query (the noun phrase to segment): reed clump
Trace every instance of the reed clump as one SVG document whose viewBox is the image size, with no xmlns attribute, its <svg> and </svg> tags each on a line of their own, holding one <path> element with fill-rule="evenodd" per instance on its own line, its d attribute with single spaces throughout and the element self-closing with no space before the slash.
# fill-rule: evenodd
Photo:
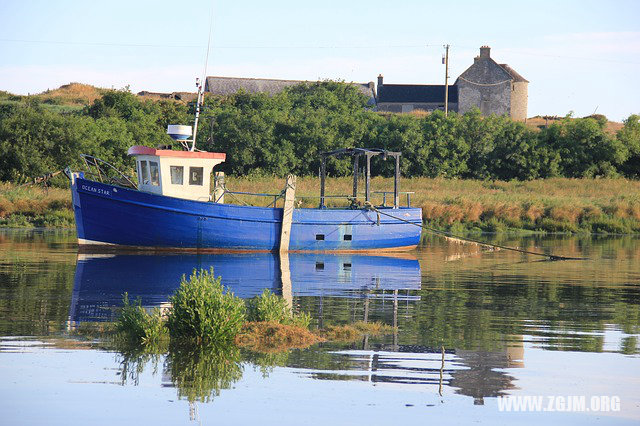
<svg viewBox="0 0 640 426">
<path fill-rule="evenodd" d="M 240 331 L 245 319 L 245 306 L 242 300 L 222 286 L 220 277 L 214 277 L 213 270 L 194 271 L 189 278 L 183 276 L 180 286 L 174 295 L 170 297 L 171 306 L 168 312 L 166 324 L 172 339 L 190 340 L 205 344 L 213 342 L 231 342 Z"/>
</svg>

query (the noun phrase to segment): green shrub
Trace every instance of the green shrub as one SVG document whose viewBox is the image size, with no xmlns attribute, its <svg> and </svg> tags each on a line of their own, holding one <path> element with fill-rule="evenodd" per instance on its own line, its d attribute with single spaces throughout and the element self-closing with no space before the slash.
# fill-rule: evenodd
<svg viewBox="0 0 640 426">
<path fill-rule="evenodd" d="M 239 333 L 245 318 L 245 307 L 243 301 L 224 288 L 220 282 L 220 277 L 215 278 L 212 268 L 211 271 L 195 270 L 189 278 L 183 277 L 179 288 L 170 299 L 172 306 L 169 311 L 167 325 L 171 338 L 194 340 L 203 344 L 215 342 L 229 342 Z"/>
<path fill-rule="evenodd" d="M 164 319 L 159 309 L 155 308 L 150 314 L 141 306 L 141 302 L 139 298 L 132 304 L 129 300 L 128 293 L 124 293 L 123 298 L 123 306 L 116 324 L 116 330 L 128 340 L 132 342 L 146 344 L 155 344 L 165 339 L 167 335 Z"/>
<path fill-rule="evenodd" d="M 269 289 L 265 289 L 261 295 L 248 300 L 246 303 L 247 307 L 247 320 L 251 322 L 259 322 L 266 321 L 289 325 L 294 325 L 306 328 L 309 326 L 311 319 L 310 315 L 307 313 L 294 314 L 286 301 L 283 297 L 273 294 Z"/>
</svg>

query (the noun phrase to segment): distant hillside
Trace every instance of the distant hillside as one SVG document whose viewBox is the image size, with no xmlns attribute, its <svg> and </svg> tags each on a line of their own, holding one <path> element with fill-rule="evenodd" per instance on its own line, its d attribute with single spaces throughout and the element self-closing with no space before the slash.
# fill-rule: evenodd
<svg viewBox="0 0 640 426">
<path fill-rule="evenodd" d="M 68 84 L 64 85 L 57 89 L 48 90 L 34 96 L 41 99 L 45 103 L 60 105 L 89 105 L 98 98 L 101 97 L 104 90 L 90 85 L 73 82 Z"/>
<path fill-rule="evenodd" d="M 58 107 L 57 109 L 65 110 L 66 109 L 73 110 L 93 103 L 96 99 L 100 98 L 107 89 L 101 88 L 86 84 L 72 82 L 55 89 L 47 90 L 41 93 L 32 95 L 30 97 L 39 99 L 42 103 Z M 137 97 L 156 101 L 165 100 L 172 100 L 181 103 L 186 103 L 192 100 L 195 100 L 196 94 L 187 92 L 157 93 L 145 91 L 137 93 Z M 0 91 L 0 102 L 18 102 L 27 96 L 15 95 L 8 92 Z"/>
</svg>

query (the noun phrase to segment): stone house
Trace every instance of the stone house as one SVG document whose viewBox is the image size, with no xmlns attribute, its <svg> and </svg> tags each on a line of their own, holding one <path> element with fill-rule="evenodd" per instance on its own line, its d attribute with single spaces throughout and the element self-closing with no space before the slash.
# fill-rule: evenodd
<svg viewBox="0 0 640 426">
<path fill-rule="evenodd" d="M 458 77 L 454 84 L 449 85 L 448 110 L 464 114 L 476 106 L 485 115 L 507 115 L 516 120 L 526 120 L 527 114 L 528 92 L 528 81 L 506 64 L 499 64 L 490 57 L 490 49 L 487 45 L 480 48 L 480 55 L 474 59 L 474 63 Z M 382 74 L 378 77 L 377 98 L 378 110 L 402 113 L 416 110 L 433 111 L 438 109 L 444 111 L 445 95 L 445 85 L 418 85 L 384 84 Z"/>
<path fill-rule="evenodd" d="M 526 120 L 527 116 L 528 92 L 528 81 L 506 64 L 499 64 L 490 57 L 490 47 L 484 45 L 480 50 L 480 55 L 474 59 L 474 63 L 458 77 L 455 84 L 458 88 L 458 112 L 464 114 L 476 106 L 483 115 L 507 115 L 516 120 Z"/>
</svg>

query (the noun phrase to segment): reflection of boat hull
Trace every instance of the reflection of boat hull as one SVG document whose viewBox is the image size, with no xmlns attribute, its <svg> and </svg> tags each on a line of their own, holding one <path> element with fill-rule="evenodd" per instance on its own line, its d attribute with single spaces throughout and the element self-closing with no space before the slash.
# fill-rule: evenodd
<svg viewBox="0 0 640 426">
<path fill-rule="evenodd" d="M 222 283 L 239 297 L 248 298 L 259 295 L 266 287 L 276 293 L 287 293 L 293 296 L 361 297 L 365 294 L 396 290 L 419 290 L 421 281 L 419 262 L 414 259 L 349 254 L 337 255 L 314 253 L 300 253 L 287 255 L 289 262 L 288 274 L 281 270 L 283 263 L 278 255 L 270 253 L 252 253 L 248 254 L 224 254 L 128 255 L 120 254 L 116 255 L 78 256 L 70 316 L 72 321 L 84 321 L 112 317 L 111 307 L 120 305 L 123 293 L 127 292 L 132 300 L 139 298 L 144 306 L 161 306 L 179 286 L 182 275 L 189 274 L 195 269 L 214 269 L 215 276 L 222 276 Z"/>
<path fill-rule="evenodd" d="M 200 202 L 158 195 L 100 183 L 75 177 L 71 184 L 78 236 L 80 244 L 104 244 L 159 249 L 189 249 L 210 250 L 271 251 L 277 249 L 279 245 L 282 216 L 282 209 Z M 414 248 L 419 242 L 420 227 L 364 209 L 294 209 L 289 248 L 293 251 L 322 251 L 395 250 Z M 421 208 L 398 208 L 389 211 L 401 218 L 417 224 L 421 224 Z"/>
</svg>

